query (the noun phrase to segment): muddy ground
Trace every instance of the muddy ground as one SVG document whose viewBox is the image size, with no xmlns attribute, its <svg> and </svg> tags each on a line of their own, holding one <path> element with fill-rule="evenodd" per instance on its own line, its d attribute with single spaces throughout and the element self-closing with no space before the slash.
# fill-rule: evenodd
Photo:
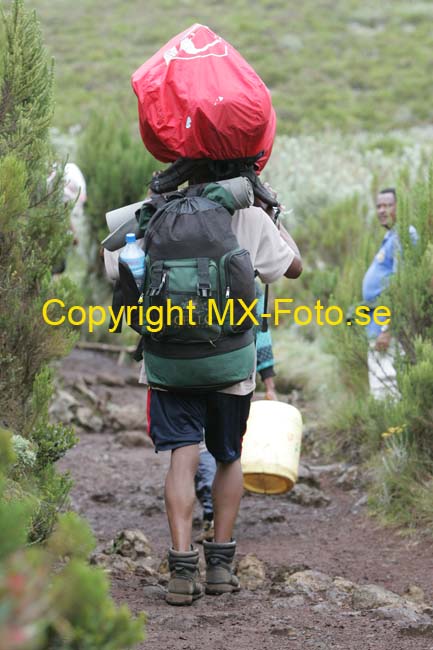
<svg viewBox="0 0 433 650">
<path fill-rule="evenodd" d="M 423 590 L 426 605 L 433 603 L 433 557 L 431 540 L 425 537 L 409 538 L 394 530 L 385 529 L 367 515 L 363 488 L 347 485 L 339 487 L 340 470 L 319 466 L 333 463 L 333 459 L 302 459 L 313 467 L 316 485 L 324 496 L 320 506 L 302 505 L 291 500 L 290 495 L 270 496 L 244 495 L 235 533 L 238 543 L 238 560 L 253 552 L 265 568 L 265 580 L 257 589 L 243 589 L 238 595 L 206 596 L 190 607 L 172 608 L 164 602 L 164 579 L 131 571 L 115 571 L 112 576 L 112 593 L 118 603 L 127 603 L 133 612 L 146 611 L 148 616 L 146 641 L 138 648 L 150 650 L 194 650 L 205 648 L 212 650 L 278 650 L 287 648 L 295 650 L 359 650 L 433 650 L 433 632 L 429 626 L 402 626 L 398 612 L 384 618 L 373 609 L 354 609 L 350 597 L 341 598 L 334 590 L 298 591 L 287 588 L 286 576 L 306 569 L 321 572 L 332 579 L 339 576 L 358 585 L 375 584 L 403 595 L 411 584 Z M 168 454 L 155 454 L 150 446 L 126 447 L 119 431 L 105 430 L 99 433 L 80 432 L 80 442 L 60 463 L 62 470 L 69 470 L 75 481 L 72 493 L 72 506 L 89 521 L 102 549 L 123 529 L 140 529 L 151 543 L 154 567 L 164 559 L 169 542 L 169 534 L 164 512 L 163 492 L 164 476 L 169 460 Z M 145 418 L 145 389 L 134 385 L 137 367 L 117 365 L 115 357 L 77 350 L 61 366 L 61 382 L 65 386 L 84 379 L 100 397 L 118 404 L 141 404 Z M 110 378 L 122 377 L 126 384 L 110 387 Z M 197 504 L 197 533 L 200 509 Z"/>
</svg>

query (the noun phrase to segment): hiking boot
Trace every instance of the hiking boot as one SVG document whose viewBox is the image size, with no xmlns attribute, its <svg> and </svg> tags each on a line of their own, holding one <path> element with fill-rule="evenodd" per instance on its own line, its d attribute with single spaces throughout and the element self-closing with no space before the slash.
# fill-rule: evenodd
<svg viewBox="0 0 433 650">
<path fill-rule="evenodd" d="M 209 542 L 204 540 L 203 542 L 206 564 L 206 594 L 218 595 L 223 593 L 238 592 L 240 587 L 238 578 L 233 574 L 232 563 L 236 549 L 236 542 L 222 543 Z"/>
<path fill-rule="evenodd" d="M 199 566 L 198 568 L 199 557 L 198 550 L 193 550 L 186 552 L 175 551 L 174 549 L 170 549 L 168 555 L 169 567 L 171 575 L 168 585 L 168 591 L 166 597 L 166 602 L 172 605 L 191 605 L 193 601 L 203 595 L 202 588 L 197 579 L 199 578 Z"/>
<path fill-rule="evenodd" d="M 214 524 L 213 520 L 203 520 L 203 526 L 199 536 L 195 539 L 196 543 L 200 543 L 201 544 L 205 541 L 212 541 L 214 537 Z"/>
</svg>

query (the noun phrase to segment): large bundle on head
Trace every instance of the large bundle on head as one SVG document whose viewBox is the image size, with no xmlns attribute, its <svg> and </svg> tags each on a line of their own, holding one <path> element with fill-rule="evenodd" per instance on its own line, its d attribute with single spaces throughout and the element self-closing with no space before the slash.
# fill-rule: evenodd
<svg viewBox="0 0 433 650">
<path fill-rule="evenodd" d="M 270 155 L 275 134 L 276 119 L 268 89 L 253 69 L 233 47 L 205 26 L 196 23 L 189 29 L 174 37 L 132 75 L 132 85 L 138 99 L 140 130 L 145 147 L 161 162 L 172 162 L 180 158 L 222 160 L 257 158 L 254 166 L 258 172 L 264 167 Z"/>
</svg>

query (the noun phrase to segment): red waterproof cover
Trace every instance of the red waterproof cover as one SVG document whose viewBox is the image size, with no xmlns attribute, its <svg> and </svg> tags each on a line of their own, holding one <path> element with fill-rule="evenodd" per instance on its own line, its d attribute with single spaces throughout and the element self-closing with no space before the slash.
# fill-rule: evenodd
<svg viewBox="0 0 433 650">
<path fill-rule="evenodd" d="M 254 156 L 264 149 L 264 154 L 257 163 L 258 172 L 264 167 L 270 155 L 275 134 L 276 119 L 269 92 L 262 80 L 240 54 L 228 43 L 205 26 L 196 23 L 189 29 L 174 37 L 132 75 L 132 85 L 138 101 L 140 131 L 144 144 L 154 157 L 163 162 L 172 162 L 180 157 L 220 159 L 225 160 Z"/>
</svg>

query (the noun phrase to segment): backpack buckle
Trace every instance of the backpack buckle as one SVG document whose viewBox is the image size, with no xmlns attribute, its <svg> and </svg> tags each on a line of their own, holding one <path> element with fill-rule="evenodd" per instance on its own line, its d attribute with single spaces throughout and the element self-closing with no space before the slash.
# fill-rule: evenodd
<svg viewBox="0 0 433 650">
<path fill-rule="evenodd" d="M 161 280 L 158 286 L 153 285 L 153 287 L 151 284 L 149 291 L 149 296 L 153 297 L 153 296 L 157 295 L 161 295 L 160 294 L 165 284 L 166 280 L 167 273 L 164 271 L 162 274 Z"/>
<path fill-rule="evenodd" d="M 197 272 L 198 276 L 197 289 L 197 295 L 207 298 L 211 296 L 211 287 L 209 273 L 209 258 L 197 258 Z"/>
<path fill-rule="evenodd" d="M 201 282 L 197 283 L 197 295 L 201 297 L 207 298 L 211 296 L 211 285 L 208 283 L 199 283 Z"/>
</svg>

